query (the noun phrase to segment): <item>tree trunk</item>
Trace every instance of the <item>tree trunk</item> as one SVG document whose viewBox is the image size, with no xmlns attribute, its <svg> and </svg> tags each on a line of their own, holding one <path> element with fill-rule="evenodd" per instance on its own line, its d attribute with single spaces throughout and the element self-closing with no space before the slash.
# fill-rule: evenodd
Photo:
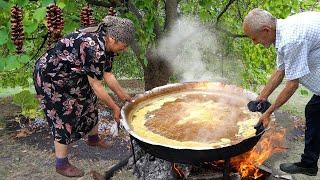
<svg viewBox="0 0 320 180">
<path fill-rule="evenodd" d="M 148 49 L 147 56 L 148 64 L 144 70 L 145 88 L 145 90 L 149 90 L 155 87 L 161 86 L 167 84 L 169 81 L 169 79 L 172 74 L 172 70 L 171 70 L 168 62 L 157 55 L 153 53 L 151 49 Z M 178 1 L 176 0 L 166 0 L 165 3 L 165 21 L 164 32 L 167 32 L 173 25 L 177 18 L 177 13 Z M 161 37 L 159 32 L 162 31 L 158 28 L 160 28 L 157 23 L 156 21 L 154 31 L 157 36 L 157 38 Z M 157 2 L 156 5 L 157 7 Z M 159 38 L 158 41 L 160 40 Z"/>
<path fill-rule="evenodd" d="M 165 31 L 170 30 L 170 29 L 175 22 L 178 16 L 177 10 L 178 6 L 178 4 L 177 0 L 166 0 L 165 5 L 165 13 L 166 11 L 165 16 L 166 14 L 165 21 Z"/>
<path fill-rule="evenodd" d="M 167 84 L 172 73 L 171 69 L 167 61 L 163 59 L 155 54 L 149 49 L 147 53 L 147 56 L 148 64 L 145 69 L 144 71 L 145 89 L 146 91 L 151 89 L 155 87 L 161 86 Z"/>
</svg>

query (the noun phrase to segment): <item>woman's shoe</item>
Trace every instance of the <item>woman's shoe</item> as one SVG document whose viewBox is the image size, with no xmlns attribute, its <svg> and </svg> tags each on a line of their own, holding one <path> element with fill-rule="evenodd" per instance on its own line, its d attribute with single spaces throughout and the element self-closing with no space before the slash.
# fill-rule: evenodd
<svg viewBox="0 0 320 180">
<path fill-rule="evenodd" d="M 56 167 L 56 172 L 64 176 L 69 177 L 80 177 L 84 176 L 84 171 L 81 170 L 74 166 L 69 163 L 65 166 L 61 167 Z"/>
</svg>

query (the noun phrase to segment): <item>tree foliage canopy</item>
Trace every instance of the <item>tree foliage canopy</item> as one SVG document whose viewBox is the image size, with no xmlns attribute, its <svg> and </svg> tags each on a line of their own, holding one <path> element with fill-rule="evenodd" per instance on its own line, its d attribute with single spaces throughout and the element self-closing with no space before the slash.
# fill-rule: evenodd
<svg viewBox="0 0 320 180">
<path fill-rule="evenodd" d="M 303 11 L 312 10 L 320 10 L 320 4 L 315 0 L 294 0 L 290 1 L 276 0 L 271 1 L 263 0 L 223 0 L 219 1 L 209 0 L 141 0 L 121 1 L 79 0 L 75 1 L 61 0 L 10 0 L 8 1 L 0 0 L 0 73 L 1 77 L 0 82 L 0 87 L 19 86 L 28 86 L 31 82 L 27 80 L 31 78 L 32 67 L 36 58 L 48 48 L 45 44 L 43 49 L 39 49 L 47 32 L 45 19 L 46 7 L 51 3 L 56 2 L 59 7 L 63 9 L 65 24 L 63 33 L 66 34 L 80 27 L 80 9 L 88 3 L 92 5 L 94 10 L 94 16 L 98 22 L 107 14 L 108 10 L 106 7 L 111 3 L 115 4 L 119 15 L 131 19 L 135 24 L 137 30 L 136 39 L 137 40 L 131 51 L 120 56 L 121 60 L 120 66 L 115 65 L 116 74 L 123 75 L 129 77 L 143 77 L 143 72 L 149 63 L 146 55 L 148 48 L 155 46 L 161 37 L 163 37 L 177 17 L 187 15 L 196 17 L 204 23 L 208 24 L 219 34 L 222 54 L 231 55 L 241 60 L 243 67 L 242 78 L 243 85 L 248 86 L 257 85 L 265 83 L 267 77 L 273 69 L 275 64 L 275 52 L 273 48 L 266 49 L 260 46 L 254 46 L 248 38 L 243 37 L 242 26 L 243 17 L 252 9 L 256 7 L 262 8 L 269 11 L 278 18 L 284 18 L 291 14 Z M 25 35 L 24 47 L 25 53 L 21 55 L 16 55 L 14 46 L 10 38 L 10 9 L 14 4 L 23 7 L 24 12 L 24 16 L 23 20 Z"/>
</svg>

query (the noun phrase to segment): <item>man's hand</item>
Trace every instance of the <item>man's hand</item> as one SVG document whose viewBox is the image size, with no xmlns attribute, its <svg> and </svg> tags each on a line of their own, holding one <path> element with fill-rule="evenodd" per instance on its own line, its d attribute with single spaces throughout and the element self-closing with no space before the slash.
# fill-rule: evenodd
<svg viewBox="0 0 320 180">
<path fill-rule="evenodd" d="M 268 127 L 268 126 L 270 122 L 270 118 L 271 114 L 267 112 L 266 112 L 264 113 L 263 113 L 259 120 L 259 122 L 261 122 L 263 124 L 264 128 Z"/>
<path fill-rule="evenodd" d="M 263 101 L 267 101 L 267 98 L 261 95 L 259 95 L 256 99 L 256 101 L 260 101 L 259 102 Z"/>
<path fill-rule="evenodd" d="M 266 112 L 264 113 L 263 113 L 261 118 L 260 118 L 258 122 L 254 127 L 256 130 L 256 135 L 260 134 L 263 130 L 264 132 L 264 129 L 268 127 L 270 120 L 270 116 L 271 114 L 267 112 Z"/>
</svg>

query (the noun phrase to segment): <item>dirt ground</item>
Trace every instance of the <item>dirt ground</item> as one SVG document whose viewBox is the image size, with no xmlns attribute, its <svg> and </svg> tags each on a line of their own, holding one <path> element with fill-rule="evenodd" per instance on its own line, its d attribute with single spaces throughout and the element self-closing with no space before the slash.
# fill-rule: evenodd
<svg viewBox="0 0 320 180">
<path fill-rule="evenodd" d="M 10 98 L 3 98 L 0 103 L 0 180 L 5 179 L 70 179 L 55 173 L 54 164 L 55 159 L 52 138 L 46 128 L 40 130 L 28 136 L 15 139 L 12 133 L 16 132 L 14 118 L 20 114 L 20 108 L 12 104 Z M 129 155 L 130 151 L 130 143 L 127 135 L 124 130 L 120 130 L 120 136 L 113 138 L 110 134 L 104 137 L 112 144 L 109 149 L 105 150 L 87 146 L 83 140 L 78 141 L 70 146 L 70 161 L 78 167 L 81 167 L 86 173 L 84 177 L 77 179 L 93 179 L 92 171 L 102 174 L 119 161 Z M 304 147 L 303 129 L 304 119 L 300 117 L 295 116 L 284 111 L 275 112 L 277 125 L 287 129 L 285 145 L 287 150 L 281 153 L 275 154 L 268 159 L 263 165 L 272 171 L 272 176 L 268 179 L 276 179 L 275 176 L 285 174 L 279 170 L 279 164 L 283 162 L 294 162 L 299 160 Z M 133 175 L 132 170 L 125 168 L 114 175 L 113 179 L 138 179 Z M 131 87 L 130 92 L 136 93 L 143 88 L 143 84 L 139 83 L 129 84 L 133 82 L 122 82 L 127 88 Z M 300 180 L 320 180 L 320 172 L 318 176 L 313 178 L 302 175 L 293 175 L 291 179 Z"/>
<path fill-rule="evenodd" d="M 268 160 L 264 162 L 263 166 L 264 165 L 272 170 L 272 174 L 273 178 L 278 175 L 285 175 L 285 172 L 280 171 L 279 167 L 280 163 L 287 162 L 295 162 L 299 161 L 304 148 L 304 119 L 300 117 L 295 116 L 283 111 L 279 111 L 275 113 L 276 119 L 276 124 L 282 127 L 286 128 L 286 132 L 284 148 L 288 148 L 280 153 L 273 154 Z M 292 175 L 292 179 L 299 180 L 320 180 L 320 172 L 316 177 L 312 177 L 304 175 Z M 318 161 L 318 167 L 320 167 L 320 163 Z"/>
<path fill-rule="evenodd" d="M 16 138 L 17 134 L 16 130 L 20 131 L 21 129 L 15 126 L 16 124 L 14 120 L 7 119 L 8 124 L 1 130 L 0 143 L 0 179 L 69 179 L 55 173 L 54 164 L 55 158 L 54 154 L 53 139 L 48 130 L 48 128 L 39 128 L 36 132 L 32 131 L 32 134 L 26 136 L 22 133 L 22 137 Z M 94 171 L 103 174 L 109 168 L 120 160 L 126 157 L 130 154 L 130 142 L 128 136 L 124 130 L 120 129 L 119 136 L 115 137 L 107 133 L 103 133 L 102 135 L 109 144 L 110 142 L 110 149 L 104 150 L 94 147 L 87 146 L 85 142 L 85 138 L 80 140 L 69 146 L 69 160 L 78 167 L 80 167 L 85 170 L 86 174 L 82 179 L 93 179 L 91 171 Z M 126 176 L 126 179 L 134 179 L 132 172 Z M 7 106 L 3 107 L 0 108 L 5 110 Z M 109 119 L 103 119 L 105 123 Z M 111 123 L 114 120 L 110 120 Z"/>
</svg>

